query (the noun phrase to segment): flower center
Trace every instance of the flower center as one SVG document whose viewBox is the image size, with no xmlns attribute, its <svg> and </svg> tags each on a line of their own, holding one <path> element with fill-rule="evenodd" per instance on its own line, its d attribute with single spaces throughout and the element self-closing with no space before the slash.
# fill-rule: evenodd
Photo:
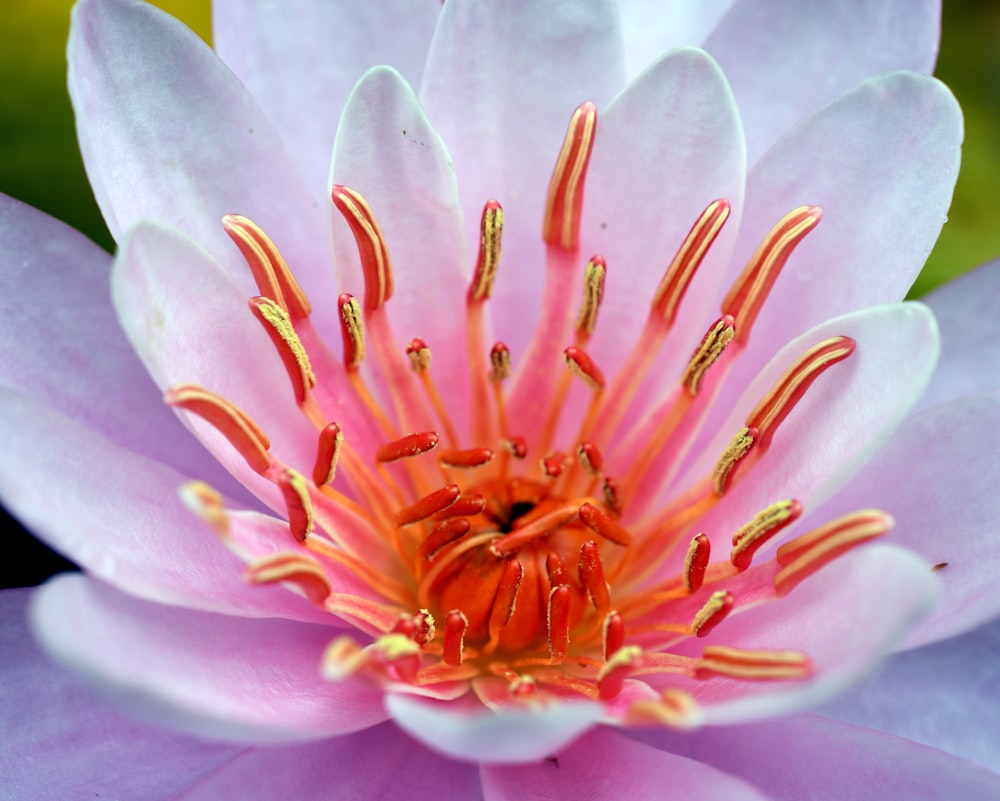
<svg viewBox="0 0 1000 801">
<path fill-rule="evenodd" d="M 278 461 L 263 430 L 234 404 L 205 388 L 184 384 L 167 392 L 166 402 L 209 420 L 243 456 L 251 469 L 278 486 L 292 536 L 285 551 L 253 557 L 246 576 L 256 584 L 285 583 L 333 614 L 357 624 L 372 640 L 336 639 L 325 656 L 324 670 L 332 679 L 355 671 L 431 694 L 463 681 L 490 704 L 544 691 L 613 699 L 635 677 L 656 677 L 657 694 L 631 703 L 629 716 L 675 724 L 694 707 L 692 694 L 662 681 L 672 675 L 689 681 L 802 679 L 813 672 L 809 657 L 797 651 L 749 650 L 710 645 L 696 655 L 684 641 L 706 636 L 743 605 L 778 599 L 838 555 L 889 530 L 892 520 L 872 509 L 845 516 L 783 544 L 770 559 L 754 565 L 754 555 L 799 518 L 804 510 L 796 499 L 777 499 L 732 534 L 728 558 L 713 558 L 721 532 L 701 532 L 698 522 L 765 458 L 774 434 L 818 377 L 854 353 L 854 341 L 836 336 L 805 351 L 762 398 L 707 474 L 678 493 L 672 488 L 684 459 L 786 260 L 821 218 L 818 207 L 796 208 L 773 227 L 723 300 L 720 318 L 710 324 L 671 391 L 653 404 L 639 404 L 637 392 L 672 329 L 687 288 L 730 214 L 726 200 L 712 201 L 691 227 L 653 296 L 644 330 L 610 382 L 587 352 L 602 302 L 607 264 L 598 254 L 585 263 L 579 313 L 571 316 L 585 178 L 596 129 L 596 108 L 585 102 L 573 116 L 550 183 L 543 228 L 547 251 L 545 314 L 516 372 L 506 344 L 486 345 L 484 316 L 500 263 L 504 211 L 493 199 L 483 209 L 479 257 L 466 300 L 465 340 L 472 399 L 468 433 L 461 431 L 432 377 L 430 345 L 417 337 L 400 349 L 384 308 L 394 292 L 388 247 L 367 201 L 355 190 L 335 185 L 331 198 L 355 237 L 364 277 L 363 301 L 345 293 L 338 298 L 344 356 L 334 359 L 311 324 L 309 303 L 272 241 L 246 217 L 227 216 L 223 224 L 252 270 L 261 294 L 249 303 L 285 365 L 299 409 L 317 427 L 316 460 L 309 477 Z M 241 552 L 250 550 L 232 534 L 218 494 L 192 483 L 186 499 Z M 376 390 L 364 366 L 372 351 L 383 380 Z"/>
</svg>

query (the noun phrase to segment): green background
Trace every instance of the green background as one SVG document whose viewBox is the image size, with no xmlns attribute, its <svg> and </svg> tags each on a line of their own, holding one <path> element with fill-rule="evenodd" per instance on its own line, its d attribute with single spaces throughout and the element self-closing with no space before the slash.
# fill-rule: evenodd
<svg viewBox="0 0 1000 801">
<path fill-rule="evenodd" d="M 89 190 L 75 142 L 72 114 L 65 87 L 65 46 L 69 21 L 70 0 L 29 0 L 5 9 L 0 22 L 0 190 L 46 211 L 82 231 L 110 251 L 112 243 Z M 942 43 L 937 75 L 953 89 L 965 112 L 966 130 L 963 165 L 949 221 L 912 294 L 918 296 L 951 277 L 1000 254 L 1000 104 L 1000 3 L 984 3 L 979 0 L 945 0 Z M 206 39 L 210 39 L 210 4 L 205 0 L 162 0 L 156 4 L 183 20 Z"/>
</svg>

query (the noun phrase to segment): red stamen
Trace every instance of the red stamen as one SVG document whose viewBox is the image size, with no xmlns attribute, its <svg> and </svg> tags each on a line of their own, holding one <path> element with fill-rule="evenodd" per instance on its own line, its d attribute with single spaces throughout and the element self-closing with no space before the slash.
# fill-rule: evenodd
<svg viewBox="0 0 1000 801">
<path fill-rule="evenodd" d="M 438 445 L 438 436 L 436 432 L 431 431 L 408 434 L 399 439 L 381 446 L 377 450 L 375 456 L 376 461 L 382 463 L 391 462 L 401 459 L 417 456 L 432 450 Z"/>
<path fill-rule="evenodd" d="M 604 375 L 588 355 L 582 349 L 571 346 L 564 351 L 565 358 L 567 366 L 587 384 L 592 390 L 597 391 L 603 388 L 605 381 Z"/>
<path fill-rule="evenodd" d="M 682 577 L 685 590 L 689 595 L 698 591 L 703 584 L 706 570 L 710 560 L 710 552 L 711 548 L 709 538 L 704 534 L 699 534 L 692 539 L 685 558 Z"/>
<path fill-rule="evenodd" d="M 628 531 L 601 509 L 589 503 L 584 503 L 579 507 L 578 514 L 581 522 L 603 538 L 620 546 L 627 547 L 632 544 L 632 538 Z"/>
<path fill-rule="evenodd" d="M 351 294 L 343 293 L 338 297 L 338 306 L 342 332 L 344 366 L 350 372 L 357 370 L 366 356 L 366 347 L 363 322 L 360 307 L 356 299 Z"/>
<path fill-rule="evenodd" d="M 748 680 L 784 680 L 809 678 L 814 672 L 812 661 L 804 654 L 797 651 L 750 650 L 721 646 L 709 646 L 704 649 L 702 658 L 695 670 L 694 677 L 701 680 L 719 676 Z"/>
<path fill-rule="evenodd" d="M 300 542 L 304 541 L 313 533 L 315 526 L 314 511 L 305 480 L 301 475 L 292 469 L 287 468 L 279 472 L 275 480 L 282 493 L 286 504 L 290 530 L 294 539 Z"/>
<path fill-rule="evenodd" d="M 592 442 L 587 441 L 580 444 L 577 451 L 578 459 L 588 475 L 593 476 L 599 475 L 603 467 L 603 457 L 598 447 Z"/>
<path fill-rule="evenodd" d="M 402 527 L 425 519 L 447 508 L 455 503 L 460 495 L 460 490 L 457 484 L 451 484 L 432 492 L 406 507 L 396 512 L 396 525 Z"/>
<path fill-rule="evenodd" d="M 603 297 L 607 268 L 605 259 L 599 255 L 594 255 L 584 269 L 583 286 L 583 295 L 581 305 L 576 324 L 577 342 L 581 344 L 585 343 L 593 333 L 596 325 L 599 310 Z"/>
<path fill-rule="evenodd" d="M 343 444 L 343 436 L 339 424 L 332 422 L 323 428 L 319 435 L 316 461 L 313 472 L 313 482 L 318 487 L 322 487 L 333 482 L 335 478 L 337 465 Z"/>
<path fill-rule="evenodd" d="M 296 402 L 301 405 L 305 402 L 311 389 L 315 386 L 315 378 L 307 355 L 295 331 L 288 313 L 271 299 L 262 297 L 256 297 L 249 300 L 250 308 L 256 318 L 260 321 L 271 340 L 281 359 L 294 389 Z"/>
<path fill-rule="evenodd" d="M 331 190 L 332 200 L 350 227 L 356 241 L 365 283 L 364 307 L 367 312 L 380 309 L 393 293 L 393 281 L 391 261 L 380 229 L 368 204 L 360 194 L 353 190 L 340 185 L 334 185 Z"/>
<path fill-rule="evenodd" d="M 454 517 L 473 517 L 483 512 L 485 508 L 485 498 L 482 494 L 468 495 L 461 495 L 456 502 L 434 516 L 435 521 L 447 519 Z"/>
<path fill-rule="evenodd" d="M 471 530 L 471 522 L 465 517 L 456 517 L 444 521 L 433 530 L 418 546 L 418 555 L 430 561 L 445 547 L 457 541 L 466 535 Z"/>
<path fill-rule="evenodd" d="M 488 464 L 493 458 L 493 451 L 487 448 L 480 447 L 461 450 L 457 449 L 448 449 L 441 452 L 438 457 L 439 461 L 443 466 L 453 468 L 470 468 L 482 466 Z"/>
<path fill-rule="evenodd" d="M 331 584 L 323 568 L 316 560 L 304 555 L 284 552 L 268 555 L 249 564 L 244 574 L 245 578 L 252 584 L 265 585 L 279 582 L 292 584 L 299 588 L 308 599 L 316 604 L 322 605 L 332 592 Z"/>
<path fill-rule="evenodd" d="M 407 346 L 406 351 L 411 363 L 411 366 L 415 372 L 419 374 L 429 369 L 431 362 L 431 350 L 425 341 L 419 338 L 412 338 Z"/>
<path fill-rule="evenodd" d="M 453 610 L 446 615 L 444 628 L 442 660 L 448 665 L 457 666 L 462 665 L 464 650 L 464 636 L 469 624 L 465 615 L 459 610 Z"/>
<path fill-rule="evenodd" d="M 503 444 L 506 450 L 516 459 L 525 459 L 528 453 L 528 447 L 525 438 L 518 436 L 514 436 L 504 440 Z"/>
<path fill-rule="evenodd" d="M 549 184 L 543 228 L 543 239 L 547 244 L 568 251 L 574 251 L 578 248 L 580 224 L 586 173 L 593 145 L 597 119 L 596 105 L 588 101 L 579 106 L 571 118 L 565 140 Z"/>
<path fill-rule="evenodd" d="M 729 615 L 734 605 L 734 596 L 727 591 L 720 591 L 714 593 L 695 616 L 690 627 L 693 634 L 698 637 L 705 637 Z"/>
<path fill-rule="evenodd" d="M 594 541 L 588 541 L 581 546 L 580 557 L 578 567 L 581 583 L 585 589 L 592 604 L 599 613 L 606 613 L 610 608 L 610 599 L 609 588 L 606 582 L 599 548 Z"/>
<path fill-rule="evenodd" d="M 750 565 L 754 554 L 759 548 L 792 523 L 801 515 L 803 508 L 797 500 L 788 500 L 771 505 L 756 515 L 753 519 L 734 534 L 730 561 L 737 570 L 746 570 Z"/>
<path fill-rule="evenodd" d="M 535 540 L 549 535 L 553 532 L 575 520 L 577 516 L 577 505 L 568 504 L 534 520 L 530 523 L 507 534 L 493 541 L 490 546 L 491 553 L 499 557 L 507 556 L 527 544 Z"/>
<path fill-rule="evenodd" d="M 499 383 L 509 377 L 512 369 L 510 353 L 508 347 L 502 342 L 496 342 L 491 349 L 490 357 L 492 368 L 490 377 L 491 381 Z"/>
<path fill-rule="evenodd" d="M 488 626 L 490 642 L 493 647 L 498 642 L 501 630 L 509 623 L 513 615 L 524 572 L 524 568 L 516 558 L 506 563 L 490 613 Z"/>
<path fill-rule="evenodd" d="M 625 629 L 623 616 L 618 611 L 612 611 L 605 617 L 603 629 L 603 653 L 605 661 L 610 659 L 624 646 L 625 640 Z"/>
<path fill-rule="evenodd" d="M 570 612 L 571 593 L 569 586 L 563 585 L 553 586 L 549 594 L 547 624 L 549 650 L 551 659 L 560 661 L 566 658 L 569 644 Z"/>
<path fill-rule="evenodd" d="M 569 576 L 565 569 L 563 562 L 560 556 L 554 552 L 550 552 L 546 558 L 546 570 L 550 585 L 553 587 L 559 586 L 569 586 Z"/>
<path fill-rule="evenodd" d="M 565 454 L 560 453 L 556 453 L 543 458 L 541 463 L 544 474 L 550 478 L 557 478 L 562 475 L 567 460 Z"/>
<path fill-rule="evenodd" d="M 485 204 L 481 219 L 481 234 L 479 254 L 468 296 L 470 301 L 479 301 L 488 299 L 491 295 L 498 268 L 500 258 L 503 226 L 503 212 L 498 200 L 492 199 Z"/>
</svg>

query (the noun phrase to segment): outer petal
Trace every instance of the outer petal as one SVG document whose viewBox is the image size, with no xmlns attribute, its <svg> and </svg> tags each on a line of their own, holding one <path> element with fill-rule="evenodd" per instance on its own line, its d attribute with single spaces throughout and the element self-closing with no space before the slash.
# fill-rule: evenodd
<svg viewBox="0 0 1000 801">
<path fill-rule="evenodd" d="M 36 593 L 31 612 L 32 626 L 41 643 L 55 658 L 87 676 L 122 704 L 159 723 L 233 741 L 254 742 L 320 738 L 359 730 L 385 719 L 380 693 L 361 679 L 330 683 L 318 674 L 322 653 L 331 638 L 329 628 L 284 620 L 254 620 L 173 608 L 130 598 L 94 580 L 71 574 L 54 579 Z"/>
<path fill-rule="evenodd" d="M 83 0 L 75 7 L 68 50 L 70 95 L 76 111 L 78 138 L 94 193 L 116 240 L 140 218 L 148 217 L 175 225 L 204 247 L 249 291 L 253 283 L 238 251 L 223 232 L 219 219 L 226 213 L 244 213 L 271 235 L 313 300 L 334 297 L 325 247 L 327 241 L 322 207 L 308 194 L 285 150 L 281 138 L 239 81 L 201 40 L 179 22 L 150 5 L 129 0 Z M 317 313 L 335 322 L 335 309 L 317 303 Z"/>
<path fill-rule="evenodd" d="M 815 1 L 777 0 L 763 3 L 752 0 L 742 0 L 736 3 L 703 44 L 719 61 L 733 85 L 746 128 L 749 160 L 752 164 L 797 121 L 870 76 L 894 70 L 907 70 L 929 74 L 935 63 L 940 32 L 941 0 L 864 0 L 847 5 Z"/>
<path fill-rule="evenodd" d="M 872 79 L 820 110 L 780 142 L 752 169 L 748 180 L 746 207 L 731 269 L 740 270 L 772 225 L 793 208 L 806 203 L 824 208 L 823 222 L 799 245 L 774 287 L 755 326 L 747 352 L 741 358 L 727 387 L 727 393 L 745 385 L 778 347 L 806 329 L 832 317 L 865 307 L 900 301 L 927 258 L 945 219 L 958 169 L 962 127 L 960 111 L 951 93 L 936 80 L 904 72 Z"/>
<path fill-rule="evenodd" d="M 1000 296 L 1000 260 L 995 260 L 950 282 L 926 296 L 923 300 L 933 310 L 941 331 L 942 347 L 941 363 L 918 406 L 922 409 L 986 390 L 1000 389 L 1000 317 L 997 313 L 997 300 Z"/>
<path fill-rule="evenodd" d="M 1000 393 L 988 393 L 939 406 L 909 418 L 868 463 L 838 494 L 816 512 L 816 518 L 830 519 L 853 509 L 880 507 L 892 513 L 897 523 L 889 539 L 913 549 L 933 564 L 948 563 L 938 574 L 944 583 L 944 603 L 911 635 L 909 647 L 960 634 L 1000 614 L 1000 596 L 996 591 L 997 559 L 996 539 L 1000 509 L 996 489 L 1000 482 L 1000 470 L 994 434 L 1000 427 Z"/>
<path fill-rule="evenodd" d="M 508 344 L 515 359 L 522 353 L 537 315 L 545 254 L 540 234 L 547 185 L 573 110 L 587 99 L 603 106 L 625 83 L 617 12 L 610 0 L 560 0 L 543 4 L 526 0 L 498 3 L 487 0 L 458 0 L 445 4 L 430 51 L 420 94 L 430 118 L 451 151 L 460 183 L 469 241 L 478 242 L 479 213 L 487 199 L 498 198 L 505 211 L 505 242 L 499 276 L 491 303 L 499 337 Z"/>
<path fill-rule="evenodd" d="M 5 266 L 0 278 L 0 363 L 4 364 L 1 381 L 5 385 L 43 400 L 121 445 L 164 462 L 228 491 L 245 496 L 235 483 L 181 427 L 161 401 L 154 384 L 121 333 L 110 302 L 108 283 L 111 258 L 79 233 L 27 205 L 0 195 L 0 262 Z"/>
<path fill-rule="evenodd" d="M 0 433 L 6 454 L 0 465 L 0 491 L 13 512 L 39 537 L 92 573 L 128 593 L 160 602 L 254 617 L 282 616 L 316 621 L 330 618 L 283 588 L 253 588 L 241 580 L 243 566 L 182 503 L 177 492 L 185 478 L 168 467 L 116 445 L 46 405 L 7 390 L 0 390 Z"/>
<path fill-rule="evenodd" d="M 350 89 L 367 68 L 377 64 L 391 64 L 416 85 L 420 78 L 441 4 L 436 0 L 393 0 L 376 3 L 361 3 L 345 0 L 329 2 L 272 0 L 248 4 L 235 0 L 213 2 L 213 43 L 218 53 L 253 94 L 280 133 L 289 152 L 314 195 L 325 203 L 325 182 L 338 119 Z"/>
<path fill-rule="evenodd" d="M 472 264 L 465 240 L 464 220 L 454 168 L 444 143 L 433 129 L 411 88 L 394 69 L 379 66 L 366 74 L 349 97 L 337 136 L 331 171 L 331 183 L 347 185 L 363 194 L 378 220 L 394 264 L 395 293 L 387 306 L 402 347 L 414 335 L 422 338 L 432 347 L 434 381 L 454 400 L 452 408 L 468 408 L 463 387 L 467 384 L 469 368 L 464 346 L 465 300 Z M 343 289 L 362 297 L 362 275 L 354 238 L 336 210 L 333 229 L 339 283 Z"/>
<path fill-rule="evenodd" d="M 730 10 L 736 0 L 619 0 L 618 4 L 625 47 L 625 60 L 627 76 L 630 80 L 667 51 L 676 47 L 687 45 L 700 45 Z"/>
<path fill-rule="evenodd" d="M 475 766 L 457 764 L 422 747 L 389 723 L 352 735 L 310 744 L 252 749 L 244 753 L 201 782 L 177 801 L 273 801 L 284 798 L 300 801 L 354 801 L 358 799 L 383 799 L 387 801 L 436 801 L 440 799 L 474 799 L 479 797 L 479 778 Z"/>
<path fill-rule="evenodd" d="M 1000 796 L 1000 776 L 941 752 L 887 734 L 834 721 L 815 715 L 805 715 L 753 726 L 708 729 L 697 733 L 650 732 L 639 735 L 644 741 L 743 777 L 777 801 L 825 801 L 834 797 L 859 801 L 880 801 L 886 798 L 903 798 L 914 801 L 935 801 L 946 798 L 985 801 Z"/>
<path fill-rule="evenodd" d="M 239 753 L 238 747 L 208 743 L 129 720 L 83 685 L 79 680 L 44 657 L 30 638 L 25 614 L 30 590 L 0 592 L 0 683 L 4 687 L 0 697 L 0 773 L 3 777 L 3 797 L 10 799 L 41 799 L 93 797 L 154 801 L 171 798 Z"/>
<path fill-rule="evenodd" d="M 386 707 L 397 724 L 405 731 L 431 748 L 451 758 L 488 763 L 517 763 L 535 760 L 564 747 L 600 720 L 604 712 L 602 704 L 585 701 L 574 703 L 553 703 L 546 706 L 506 709 L 500 712 L 492 711 L 473 698 L 443 702 L 400 694 L 389 694 L 386 698 Z"/>
<path fill-rule="evenodd" d="M 539 801 L 554 801 L 571 798 L 583 798 L 601 801 L 626 798 L 632 801 L 664 801 L 671 798 L 695 798 L 705 801 L 762 801 L 766 798 L 743 780 L 711 768 L 703 763 L 654 749 L 606 728 L 601 728 L 589 733 L 574 744 L 557 752 L 550 758 L 527 765 L 509 766 L 484 765 L 481 769 L 485 801 L 518 801 L 528 794 Z"/>
<path fill-rule="evenodd" d="M 960 637 L 895 656 L 868 682 L 823 707 L 821 713 L 844 721 L 885 731 L 947 752 L 1000 773 L 1000 741 L 994 724 L 1000 717 L 1000 699 L 995 691 L 998 674 L 995 657 L 1000 650 L 1000 623 L 993 622 Z"/>
</svg>

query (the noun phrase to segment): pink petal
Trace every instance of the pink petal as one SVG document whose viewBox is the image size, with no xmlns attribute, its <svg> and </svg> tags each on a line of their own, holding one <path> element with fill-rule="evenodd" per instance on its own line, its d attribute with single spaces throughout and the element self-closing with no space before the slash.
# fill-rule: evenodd
<svg viewBox="0 0 1000 801">
<path fill-rule="evenodd" d="M 280 133 L 289 154 L 317 200 L 326 203 L 326 180 L 338 119 L 351 87 L 370 66 L 390 63 L 416 85 L 419 81 L 440 8 L 440 0 L 393 0 L 375 3 L 359 3 L 348 0 L 316 3 L 309 0 L 246 3 L 230 0 L 213 3 L 213 40 L 216 51 L 251 92 Z"/>
<path fill-rule="evenodd" d="M 940 34 L 940 0 L 864 0 L 846 5 L 825 2 L 805 9 L 796 0 L 776 0 L 767 3 L 737 2 L 703 44 L 717 58 L 732 83 L 747 132 L 749 162 L 753 164 L 776 141 L 798 121 L 868 77 L 893 70 L 907 70 L 929 74 L 934 66 Z"/>
<path fill-rule="evenodd" d="M 625 60 L 627 75 L 630 80 L 668 51 L 679 46 L 690 45 L 700 45 L 731 9 L 736 0 L 649 0 L 619 0 L 618 4 L 625 47 Z"/>
<path fill-rule="evenodd" d="M 996 455 L 995 433 L 1000 427 L 1000 393 L 987 393 L 938 406 L 910 417 L 857 475 L 815 514 L 828 520 L 853 509 L 877 507 L 887 510 L 897 522 L 887 538 L 913 549 L 932 564 L 948 563 L 938 574 L 944 585 L 944 601 L 913 634 L 906 644 L 911 647 L 949 637 L 974 628 L 1000 614 L 1000 598 L 996 590 L 997 562 L 996 534 L 1000 508 L 996 489 L 1000 482 L 1000 463 Z"/>
<path fill-rule="evenodd" d="M 384 720 L 380 692 L 364 680 L 324 681 L 318 672 L 322 654 L 332 637 L 330 628 L 285 620 L 254 620 L 168 607 L 126 596 L 92 579 L 70 573 L 47 583 L 35 596 L 31 611 L 31 624 L 42 646 L 58 660 L 84 675 L 123 706 L 155 722 L 215 738 L 253 742 L 313 739 L 352 732 Z"/>
<path fill-rule="evenodd" d="M 599 721 L 603 713 L 602 705 L 587 701 L 571 703 L 555 702 L 542 706 L 515 708 L 493 711 L 473 697 L 445 702 L 396 693 L 386 696 L 386 708 L 399 727 L 435 751 L 456 759 L 492 763 L 515 763 L 536 760 L 562 748 Z"/>
<path fill-rule="evenodd" d="M 433 354 L 432 372 L 437 385 L 452 399 L 452 408 L 467 409 L 468 360 L 463 344 L 465 333 L 465 301 L 475 256 L 468 251 L 455 171 L 444 143 L 433 129 L 411 88 L 398 73 L 388 67 L 378 67 L 365 74 L 348 99 L 337 135 L 330 182 L 354 188 L 365 197 L 379 223 L 393 261 L 395 292 L 388 306 L 401 352 L 412 337 L 418 336 L 428 342 Z M 355 240 L 338 212 L 334 212 L 333 230 L 339 285 L 361 299 L 364 285 Z"/>
<path fill-rule="evenodd" d="M 548 184 L 573 110 L 586 99 L 603 106 L 624 84 L 623 56 L 616 9 L 606 0 L 542 4 L 526 1 L 497 3 L 490 0 L 458 0 L 445 4 L 429 55 L 420 94 L 431 122 L 448 145 L 459 180 L 469 242 L 479 241 L 478 225 L 483 204 L 492 197 L 500 201 L 505 211 L 505 236 L 499 276 L 491 303 L 497 336 L 508 344 L 517 363 L 537 319 L 544 264 L 544 249 L 540 234 Z"/>
<path fill-rule="evenodd" d="M 216 535 L 181 502 L 177 492 L 185 478 L 170 468 L 119 446 L 42 403 L 7 390 L 0 390 L 0 428 L 6 456 L 0 464 L 0 492 L 11 511 L 42 539 L 94 575 L 133 595 L 160 602 L 247 616 L 280 616 L 314 621 L 333 620 L 302 599 L 280 587 L 254 588 L 242 581 L 243 564 L 217 539 Z"/>
<path fill-rule="evenodd" d="M 1000 259 L 961 276 L 927 295 L 923 300 L 933 311 L 941 329 L 942 351 L 941 362 L 918 406 L 922 409 L 982 391 L 1000 388 L 1000 317 L 996 312 L 996 300 L 1000 295 Z"/>
<path fill-rule="evenodd" d="M 237 747 L 205 742 L 135 722 L 122 715 L 73 676 L 46 659 L 32 641 L 27 628 L 26 611 L 30 590 L 7 590 L 0 595 L 0 683 L 4 690 L 0 695 L 0 768 L 5 799 L 120 798 L 132 801 L 156 801 L 175 796 L 240 753 Z"/>
<path fill-rule="evenodd" d="M 731 269 L 740 271 L 770 227 L 791 209 L 803 203 L 822 206 L 824 219 L 797 249 L 774 286 L 754 329 L 748 349 L 740 360 L 726 389 L 726 397 L 753 377 L 778 348 L 793 337 L 827 319 L 862 308 L 901 300 L 929 253 L 944 223 L 958 169 L 962 131 L 961 113 L 950 91 L 932 78 L 896 72 L 869 80 L 824 108 L 793 131 L 750 171 L 744 216 Z"/>
<path fill-rule="evenodd" d="M 526 765 L 508 766 L 486 765 L 481 768 L 485 801 L 518 801 L 525 798 L 557 800 L 580 798 L 595 801 L 626 799 L 630 801 L 665 801 L 672 798 L 705 801 L 764 801 L 765 797 L 746 782 L 699 762 L 652 748 L 604 727 L 589 733 L 569 747 L 556 751 L 551 757 Z"/>
<path fill-rule="evenodd" d="M 742 777 L 777 801 L 823 801 L 834 798 L 856 801 L 883 801 L 887 798 L 927 801 L 943 799 L 985 800 L 1000 797 L 1000 776 L 968 762 L 891 735 L 826 719 L 818 715 L 803 715 L 783 720 L 750 726 L 708 729 L 694 733 L 673 733 L 653 730 L 639 735 L 643 741 Z"/>
<path fill-rule="evenodd" d="M 1000 718 L 1000 697 L 996 692 L 997 671 L 996 655 L 1000 650 L 1000 623 L 993 622 L 960 637 L 892 657 L 872 679 L 823 707 L 823 714 L 858 725 L 881 730 L 936 748 L 1000 773 L 1000 741 L 993 723 Z"/>
<path fill-rule="evenodd" d="M 248 750 L 202 781 L 177 801 L 274 801 L 279 798 L 300 801 L 347 801 L 355 799 L 378 799 L 382 801 L 437 801 L 441 799 L 470 799 L 479 797 L 479 777 L 475 766 L 456 763 L 429 751 L 389 724 L 323 742 Z"/>
<path fill-rule="evenodd" d="M 78 137 L 92 187 L 113 235 L 118 240 L 138 219 L 149 218 L 175 225 L 209 251 L 249 294 L 253 282 L 239 252 L 225 234 L 219 221 L 224 214 L 240 213 L 254 220 L 271 236 L 313 300 L 335 297 L 325 249 L 327 240 L 323 211 L 301 182 L 277 132 L 237 78 L 197 36 L 172 17 L 147 4 L 121 0 L 85 0 L 75 7 L 68 49 L 70 94 L 76 111 Z M 336 309 L 317 302 L 317 311 L 336 330 Z"/>
<path fill-rule="evenodd" d="M 914 622 L 924 616 L 940 595 L 939 584 L 926 563 L 907 550 L 891 545 L 875 545 L 847 554 L 800 585 L 787 598 L 732 616 L 706 637 L 690 645 L 697 655 L 705 645 L 721 645 L 752 649 L 800 650 L 812 659 L 817 673 L 809 681 L 735 683 L 727 679 L 711 679 L 694 688 L 696 699 L 704 706 L 704 721 L 710 724 L 740 723 L 787 713 L 824 701 L 870 674 L 878 662 L 901 642 Z"/>
</svg>

